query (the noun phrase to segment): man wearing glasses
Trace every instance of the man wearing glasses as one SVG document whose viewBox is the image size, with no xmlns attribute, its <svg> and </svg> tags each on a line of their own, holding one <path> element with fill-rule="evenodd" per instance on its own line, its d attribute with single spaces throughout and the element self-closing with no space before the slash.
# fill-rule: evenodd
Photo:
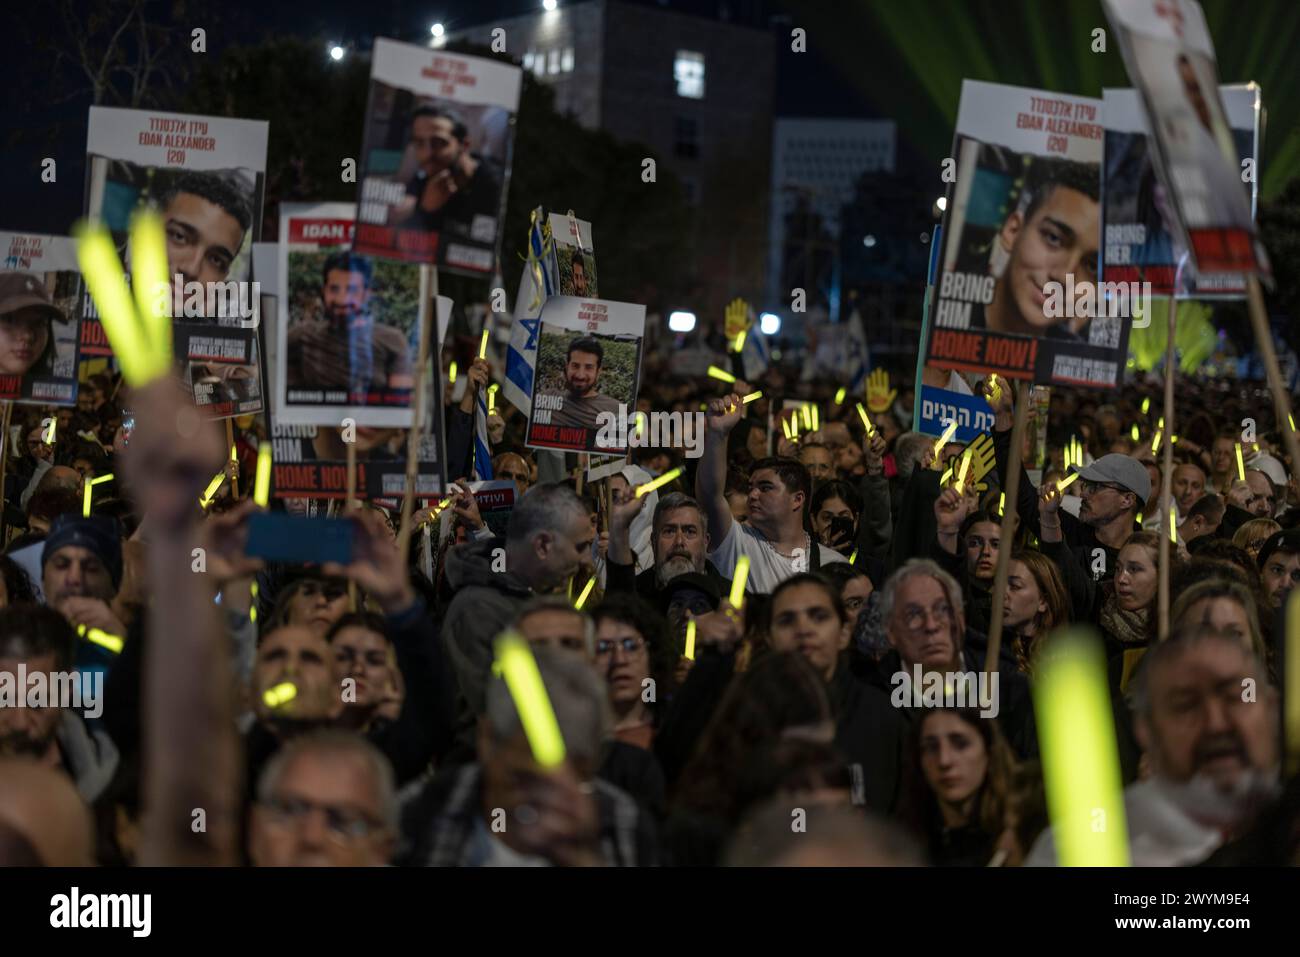
<svg viewBox="0 0 1300 957">
<path fill-rule="evenodd" d="M 1095 581 L 1104 581 L 1113 578 L 1119 551 L 1138 528 L 1136 517 L 1151 496 L 1152 484 L 1147 468 L 1134 457 L 1110 452 L 1079 471 L 1078 491 L 1081 503 L 1077 518 L 1063 511 L 1055 512 L 1063 540 L 1073 553 L 1081 568 L 1087 568 Z M 996 403 L 990 399 L 996 414 L 993 436 L 999 482 L 1005 487 L 1012 429 L 1013 389 L 1003 380 L 1001 393 Z M 1039 493 L 1022 467 L 1017 507 L 1020 520 L 1038 537 L 1042 537 L 1038 501 Z M 991 391 L 990 379 L 980 383 L 980 393 L 988 397 Z"/>
</svg>

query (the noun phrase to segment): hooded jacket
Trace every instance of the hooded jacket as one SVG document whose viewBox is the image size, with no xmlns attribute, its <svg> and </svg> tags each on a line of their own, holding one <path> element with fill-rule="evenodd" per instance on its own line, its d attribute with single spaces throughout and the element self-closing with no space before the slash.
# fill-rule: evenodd
<svg viewBox="0 0 1300 957">
<path fill-rule="evenodd" d="M 72 778 L 81 797 L 89 804 L 97 799 L 114 777 L 119 760 L 119 751 L 104 731 L 90 731 L 81 717 L 71 710 L 64 710 L 56 735 L 64 767 Z"/>
<path fill-rule="evenodd" d="M 456 591 L 443 620 L 443 637 L 457 680 L 460 692 L 473 715 L 482 715 L 485 705 L 485 696 L 493 655 L 493 639 L 511 623 L 520 609 L 532 594 L 531 587 L 508 569 L 494 571 L 492 567 L 495 549 L 505 549 L 505 538 L 495 537 L 458 546 L 449 551 L 446 561 L 447 583 Z"/>
</svg>

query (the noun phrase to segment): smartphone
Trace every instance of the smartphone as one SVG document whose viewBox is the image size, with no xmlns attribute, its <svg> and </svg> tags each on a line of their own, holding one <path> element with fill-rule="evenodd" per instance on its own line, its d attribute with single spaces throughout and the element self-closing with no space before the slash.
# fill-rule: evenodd
<svg viewBox="0 0 1300 957">
<path fill-rule="evenodd" d="M 837 516 L 830 519 L 829 530 L 831 540 L 835 542 L 853 541 L 855 529 L 855 522 L 851 516 Z"/>
<path fill-rule="evenodd" d="M 122 415 L 123 447 L 129 446 L 131 436 L 135 426 L 134 414 L 131 412 L 124 411 Z"/>
<path fill-rule="evenodd" d="M 270 561 L 350 564 L 353 559 L 355 539 L 355 525 L 351 519 L 303 517 L 274 512 L 256 512 L 249 517 L 245 554 Z"/>
</svg>

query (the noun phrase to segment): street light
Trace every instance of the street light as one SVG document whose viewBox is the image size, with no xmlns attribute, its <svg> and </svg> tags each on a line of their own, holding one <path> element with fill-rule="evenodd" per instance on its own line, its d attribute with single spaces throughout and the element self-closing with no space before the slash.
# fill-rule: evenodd
<svg viewBox="0 0 1300 957">
<path fill-rule="evenodd" d="M 329 56 L 336 62 L 340 61 L 344 58 L 345 52 L 344 48 L 338 45 L 333 45 L 329 51 Z"/>
<path fill-rule="evenodd" d="M 431 27 L 431 33 L 433 37 L 438 38 L 443 37 L 445 30 L 442 23 L 434 23 Z"/>
<path fill-rule="evenodd" d="M 947 204 L 946 196 L 940 196 L 936 201 L 936 205 L 940 211 L 945 211 Z"/>
<path fill-rule="evenodd" d="M 863 240 L 863 245 L 867 248 L 871 248 L 876 245 L 877 241 L 874 235 L 866 235 Z"/>
<path fill-rule="evenodd" d="M 688 333 L 694 330 L 696 323 L 696 317 L 693 312 L 685 311 L 675 311 L 670 314 L 668 322 L 668 326 L 671 331 L 678 333 Z"/>
<path fill-rule="evenodd" d="M 552 12 L 556 10 L 558 5 L 557 0 L 543 0 L 542 5 L 544 10 L 548 12 Z"/>
<path fill-rule="evenodd" d="M 763 312 L 760 317 L 760 330 L 762 334 L 769 336 L 773 336 L 779 333 L 782 322 L 780 316 L 774 313 L 768 312 Z"/>
</svg>

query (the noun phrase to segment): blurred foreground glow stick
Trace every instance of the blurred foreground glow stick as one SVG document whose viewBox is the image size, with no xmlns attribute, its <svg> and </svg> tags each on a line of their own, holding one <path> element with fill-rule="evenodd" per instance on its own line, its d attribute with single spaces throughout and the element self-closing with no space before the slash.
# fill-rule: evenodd
<svg viewBox="0 0 1300 957">
<path fill-rule="evenodd" d="M 843 404 L 846 394 L 846 387 L 842 386 L 837 391 L 835 397 L 835 403 L 838 405 Z"/>
<path fill-rule="evenodd" d="M 687 623 L 686 632 L 686 642 L 685 646 L 684 657 L 689 660 L 694 660 L 695 656 L 696 626 L 696 622 L 694 618 L 690 618 Z"/>
<path fill-rule="evenodd" d="M 735 376 L 716 366 L 710 365 L 706 373 L 711 377 L 730 384 L 736 382 Z"/>
<path fill-rule="evenodd" d="M 736 337 L 733 343 L 733 352 L 737 353 L 741 353 L 743 350 L 744 343 L 747 336 L 747 330 L 742 330 Z"/>
<path fill-rule="evenodd" d="M 670 470 L 659 477 L 648 483 L 638 486 L 635 491 L 635 497 L 639 498 L 652 491 L 677 479 L 683 472 L 683 468 L 680 466 Z"/>
<path fill-rule="evenodd" d="M 124 646 L 124 640 L 121 636 L 113 635 L 96 628 L 83 625 L 78 626 L 77 631 L 78 635 L 116 654 L 120 654 Z"/>
<path fill-rule="evenodd" d="M 957 422 L 954 420 L 950 420 L 948 425 L 945 429 L 940 438 L 934 444 L 934 455 L 937 459 L 944 448 L 955 434 L 957 427 Z"/>
<path fill-rule="evenodd" d="M 135 303 L 125 281 L 124 270 L 111 237 L 104 226 L 74 226 L 78 262 L 100 318 L 128 384 L 134 387 L 142 386 L 154 378 L 167 372 L 171 363 L 170 350 L 163 356 L 149 339 L 152 327 L 145 327 L 137 314 Z M 167 346 L 171 345 L 169 328 Z"/>
<path fill-rule="evenodd" d="M 215 475 L 205 490 L 199 501 L 200 507 L 206 510 L 212 501 L 219 488 L 226 478 L 226 473 L 224 469 Z"/>
<path fill-rule="evenodd" d="M 480 347 L 478 355 L 478 359 L 485 359 L 489 338 L 489 330 L 485 324 L 485 327 L 482 334 Z"/>
<path fill-rule="evenodd" d="M 580 593 L 575 603 L 575 609 L 582 609 L 587 599 L 595 586 L 596 580 L 594 574 L 587 582 Z"/>
<path fill-rule="evenodd" d="M 1283 720 L 1284 766 L 1287 777 L 1293 777 L 1300 769 L 1300 589 L 1292 589 L 1287 601 L 1286 630 L 1283 657 L 1283 679 L 1284 707 Z"/>
<path fill-rule="evenodd" d="M 268 439 L 259 444 L 253 497 L 256 505 L 265 508 L 269 503 L 272 460 L 271 444 Z"/>
<path fill-rule="evenodd" d="M 1243 456 L 1241 443 L 1237 442 L 1235 445 L 1236 461 L 1239 481 L 1245 481 L 1245 474 Z"/>
<path fill-rule="evenodd" d="M 751 563 L 749 556 L 741 555 L 736 559 L 733 575 L 733 579 L 729 597 L 729 601 L 732 607 L 738 610 L 743 606 L 746 585 Z"/>
<path fill-rule="evenodd" d="M 797 414 L 802 416 L 803 426 L 806 431 L 813 431 L 812 417 L 810 409 L 808 405 L 803 405 Z"/>
<path fill-rule="evenodd" d="M 811 424 L 811 428 L 814 432 L 820 429 L 819 410 L 815 404 L 810 407 Z"/>
<path fill-rule="evenodd" d="M 1131 438 L 1134 443 L 1140 442 L 1140 434 L 1138 424 L 1134 423 L 1131 429 Z"/>
<path fill-rule="evenodd" d="M 749 394 L 742 398 L 742 404 L 747 404 L 762 398 L 763 394 L 761 390 Z"/>
<path fill-rule="evenodd" d="M 1080 473 L 1076 471 L 1067 477 L 1062 479 L 1057 482 L 1058 491 L 1063 491 L 1079 478 Z"/>
<path fill-rule="evenodd" d="M 1150 404 L 1150 397 L 1144 397 L 1141 406 L 1141 410 L 1144 415 L 1149 412 Z"/>
<path fill-rule="evenodd" d="M 449 368 L 449 380 L 450 384 L 454 385 L 457 378 L 457 362 L 451 361 Z"/>
<path fill-rule="evenodd" d="M 1061 866 L 1129 866 L 1128 839 L 1111 705 L 1107 686 L 1106 665 L 1099 640 L 1087 630 L 1073 629 L 1054 635 L 1045 650 L 1032 693 L 1039 730 L 1046 796 L 1058 861 Z"/>
<path fill-rule="evenodd" d="M 542 768 L 554 768 L 565 760 L 565 745 L 555 714 L 534 657 L 527 643 L 518 632 L 509 629 L 495 640 L 495 658 L 514 702 L 535 760 Z"/>
<path fill-rule="evenodd" d="M 266 690 L 263 695 L 263 700 L 271 709 L 277 709 L 297 697 L 298 691 L 296 685 L 291 682 L 283 682 Z"/>
<path fill-rule="evenodd" d="M 132 287 L 145 336 L 165 371 L 172 355 L 172 332 L 167 251 L 164 228 L 158 214 L 145 208 L 132 217 L 130 236 L 130 257 L 132 268 Z"/>
</svg>

